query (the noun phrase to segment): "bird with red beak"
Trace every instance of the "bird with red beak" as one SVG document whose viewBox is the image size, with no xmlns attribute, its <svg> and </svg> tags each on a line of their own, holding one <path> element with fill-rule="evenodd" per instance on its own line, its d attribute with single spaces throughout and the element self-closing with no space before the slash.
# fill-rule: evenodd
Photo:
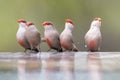
<svg viewBox="0 0 120 80">
<path fill-rule="evenodd" d="M 17 41 L 21 47 L 22 46 L 24 49 L 25 47 L 25 53 L 27 50 L 31 50 L 30 46 L 27 39 L 26 40 L 25 34 L 27 26 L 26 23 L 28 21 L 22 20 L 24 19 L 20 19 L 17 21 L 19 25 L 19 27 L 16 35 Z"/>
<path fill-rule="evenodd" d="M 29 44 L 32 51 L 39 52 L 40 51 L 40 47 L 41 39 L 40 33 L 34 24 L 35 23 L 29 22 L 26 23 L 27 27 L 25 34 L 25 36 Z"/>
<path fill-rule="evenodd" d="M 54 26 L 52 22 L 46 21 L 47 22 L 43 22 L 42 27 L 43 25 L 45 32 L 44 30 L 44 35 L 46 42 L 50 48 L 48 51 L 50 51 L 52 49 L 59 51 L 57 52 L 62 52 L 61 44 L 60 43 L 59 34 L 55 27 Z"/>
<path fill-rule="evenodd" d="M 92 52 L 100 50 L 101 40 L 102 39 L 101 34 L 100 28 L 101 26 L 101 18 L 95 18 L 92 22 L 90 28 L 86 34 L 85 37 L 85 42 L 86 46 L 84 47 L 87 47 L 89 51 L 93 51 Z"/>
<path fill-rule="evenodd" d="M 73 41 L 73 33 L 74 25 L 72 20 L 68 19 L 67 19 L 65 23 L 65 29 L 63 31 L 60 36 L 60 42 L 62 46 L 63 49 L 69 51 L 78 51 L 78 50 Z"/>
</svg>

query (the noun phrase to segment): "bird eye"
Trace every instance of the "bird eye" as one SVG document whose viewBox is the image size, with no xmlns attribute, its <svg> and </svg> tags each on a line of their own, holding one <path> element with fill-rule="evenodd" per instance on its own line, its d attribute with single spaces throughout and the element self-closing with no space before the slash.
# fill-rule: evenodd
<svg viewBox="0 0 120 80">
<path fill-rule="evenodd" d="M 32 25 L 34 25 L 34 23 L 27 23 L 27 25 L 28 27 Z"/>
<path fill-rule="evenodd" d="M 29 23 L 29 25 L 35 25 L 33 23 Z"/>
<path fill-rule="evenodd" d="M 24 23 L 26 23 L 26 21 L 21 21 Z"/>
</svg>

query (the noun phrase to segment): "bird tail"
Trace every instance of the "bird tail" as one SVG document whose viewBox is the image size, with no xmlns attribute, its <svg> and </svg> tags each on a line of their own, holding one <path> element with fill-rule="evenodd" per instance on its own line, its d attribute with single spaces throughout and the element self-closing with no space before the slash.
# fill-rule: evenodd
<svg viewBox="0 0 120 80">
<path fill-rule="evenodd" d="M 76 48 L 75 47 L 72 51 L 78 52 L 79 50 Z"/>
<path fill-rule="evenodd" d="M 61 48 L 57 50 L 59 51 L 57 52 L 63 52 L 63 49 Z"/>
<path fill-rule="evenodd" d="M 74 49 L 73 47 L 72 51 L 78 52 L 79 51 L 77 47 L 74 45 L 73 44 Z"/>
<path fill-rule="evenodd" d="M 33 48 L 35 49 L 31 49 L 36 52 L 40 52 L 40 50 L 36 48 Z"/>
</svg>

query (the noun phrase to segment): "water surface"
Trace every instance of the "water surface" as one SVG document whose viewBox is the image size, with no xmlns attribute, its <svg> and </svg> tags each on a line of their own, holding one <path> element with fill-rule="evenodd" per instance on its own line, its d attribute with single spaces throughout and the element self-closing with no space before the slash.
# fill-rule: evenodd
<svg viewBox="0 0 120 80">
<path fill-rule="evenodd" d="M 46 53 L 48 52 L 44 52 L 36 54 L 25 54 L 21 52 L 14 53 L 2 52 L 0 54 L 0 80 L 120 80 L 120 53 L 118 52 L 97 52 L 93 53 L 89 52 L 76 52 L 78 53 L 70 52 L 58 53 L 52 52 Z"/>
</svg>

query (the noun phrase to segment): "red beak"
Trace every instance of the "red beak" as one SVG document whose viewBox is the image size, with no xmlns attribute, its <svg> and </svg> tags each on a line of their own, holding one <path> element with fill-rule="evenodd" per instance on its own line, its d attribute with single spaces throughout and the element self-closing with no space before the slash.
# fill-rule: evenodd
<svg viewBox="0 0 120 80">
<path fill-rule="evenodd" d="M 22 20 L 17 20 L 18 23 L 22 22 L 20 21 Z"/>
</svg>

